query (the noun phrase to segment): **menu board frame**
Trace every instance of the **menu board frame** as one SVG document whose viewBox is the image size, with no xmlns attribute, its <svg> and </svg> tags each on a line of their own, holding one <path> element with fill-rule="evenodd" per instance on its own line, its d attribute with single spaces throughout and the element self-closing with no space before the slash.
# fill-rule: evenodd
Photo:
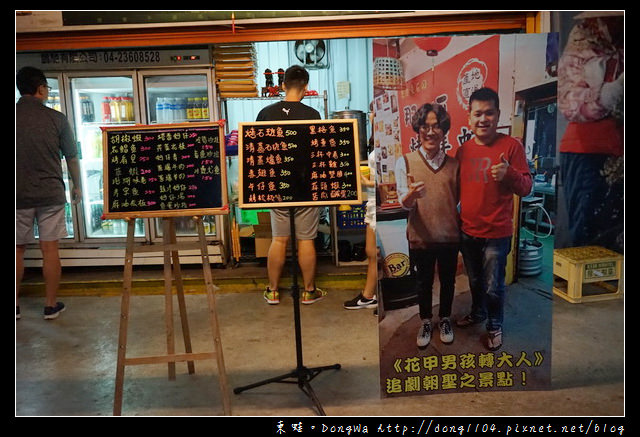
<svg viewBox="0 0 640 437">
<path fill-rule="evenodd" d="M 114 126 L 102 126 L 103 166 L 103 219 L 111 219 L 147 218 L 214 215 L 224 215 L 229 214 L 226 165 L 224 129 L 224 119 L 216 122 L 192 122 L 169 124 Z M 117 132 L 158 132 L 176 130 L 200 130 L 204 128 L 213 128 L 217 127 L 219 139 L 218 143 L 220 180 L 220 207 L 194 208 L 117 211 L 111 211 L 109 203 L 110 195 L 110 184 L 111 178 L 109 165 L 110 155 L 108 140 L 110 134 Z"/>
<path fill-rule="evenodd" d="M 238 205 L 240 209 L 265 208 L 275 208 L 317 206 L 358 205 L 363 203 L 362 186 L 360 177 L 360 165 L 358 119 L 314 119 L 312 120 L 281 120 L 246 122 L 239 122 L 238 129 L 239 188 Z M 246 177 L 245 164 L 245 127 L 264 126 L 265 129 L 294 125 L 325 125 L 323 124 L 342 125 L 350 125 L 353 136 L 347 148 L 353 155 L 355 178 L 355 190 L 357 197 L 349 199 L 339 198 L 324 200 L 305 200 L 297 199 L 292 201 L 256 202 L 246 202 L 244 198 Z M 306 148 L 311 145 L 301 145 Z"/>
</svg>

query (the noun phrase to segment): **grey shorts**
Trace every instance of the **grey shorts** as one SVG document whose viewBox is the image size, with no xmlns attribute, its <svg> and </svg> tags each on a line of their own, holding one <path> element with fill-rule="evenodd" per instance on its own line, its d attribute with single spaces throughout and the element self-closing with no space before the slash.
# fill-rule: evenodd
<svg viewBox="0 0 640 437">
<path fill-rule="evenodd" d="M 34 219 L 37 223 L 39 240 L 44 241 L 55 241 L 68 236 L 65 223 L 65 212 L 64 205 L 54 205 L 52 206 L 22 209 L 16 209 L 16 245 L 23 245 L 35 242 L 34 231 Z"/>
<path fill-rule="evenodd" d="M 317 207 L 295 207 L 294 219 L 296 239 L 301 240 L 310 240 L 316 238 L 319 224 L 320 209 Z M 290 212 L 289 208 L 278 208 L 270 210 L 272 233 L 273 237 L 281 237 L 290 236 L 291 232 L 290 216 Z"/>
</svg>

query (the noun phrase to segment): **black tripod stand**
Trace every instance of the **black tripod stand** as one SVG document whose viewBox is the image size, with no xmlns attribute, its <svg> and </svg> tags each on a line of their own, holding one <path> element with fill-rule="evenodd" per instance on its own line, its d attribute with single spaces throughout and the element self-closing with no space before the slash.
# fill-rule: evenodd
<svg viewBox="0 0 640 437">
<path fill-rule="evenodd" d="M 291 261 L 292 265 L 292 291 L 294 314 L 296 347 L 297 365 L 296 369 L 286 374 L 268 379 L 242 387 L 235 388 L 233 393 L 237 394 L 249 389 L 276 382 L 281 383 L 297 383 L 299 388 L 312 400 L 320 415 L 326 415 L 310 384 L 311 380 L 324 370 L 337 369 L 341 368 L 341 364 L 311 368 L 305 367 L 303 363 L 299 299 L 299 287 L 297 281 L 298 261 L 296 245 L 294 216 L 295 212 L 295 207 L 289 208 L 291 233 L 290 237 L 292 257 Z"/>
</svg>

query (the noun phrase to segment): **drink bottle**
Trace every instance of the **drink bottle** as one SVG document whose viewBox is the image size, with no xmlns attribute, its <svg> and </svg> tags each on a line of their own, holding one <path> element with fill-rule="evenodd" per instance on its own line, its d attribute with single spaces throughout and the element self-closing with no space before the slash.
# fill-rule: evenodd
<svg viewBox="0 0 640 437">
<path fill-rule="evenodd" d="M 203 97 L 202 104 L 202 118 L 206 120 L 210 119 L 209 118 L 209 114 L 208 97 Z"/>
<path fill-rule="evenodd" d="M 102 122 L 106 122 L 107 123 L 111 122 L 111 109 L 109 99 L 109 97 L 105 96 L 102 101 Z"/>
<path fill-rule="evenodd" d="M 194 119 L 194 99 L 193 97 L 189 97 L 187 100 L 187 120 L 189 120 L 189 121 Z"/>
<path fill-rule="evenodd" d="M 110 103 L 110 108 L 111 118 L 112 122 L 121 122 L 121 114 L 119 108 L 119 101 L 120 97 L 115 96 L 111 98 Z"/>
<path fill-rule="evenodd" d="M 197 120 L 202 118 L 202 104 L 201 100 L 203 100 L 199 97 L 198 97 L 194 99 L 193 118 Z"/>
<path fill-rule="evenodd" d="M 156 99 L 156 121 L 159 125 L 160 124 L 164 122 L 165 115 L 164 108 L 164 99 L 159 97 L 157 98 Z"/>
</svg>

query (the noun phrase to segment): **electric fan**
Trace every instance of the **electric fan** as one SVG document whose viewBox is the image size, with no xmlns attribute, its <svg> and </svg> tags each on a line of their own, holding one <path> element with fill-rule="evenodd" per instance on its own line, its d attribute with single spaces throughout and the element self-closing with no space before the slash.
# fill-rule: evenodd
<svg viewBox="0 0 640 437">
<path fill-rule="evenodd" d="M 327 46 L 323 40 L 297 40 L 294 45 L 294 49 L 296 58 L 303 63 L 306 68 L 326 68 L 328 65 L 326 61 L 323 61 L 326 55 L 327 50 Z"/>
</svg>

